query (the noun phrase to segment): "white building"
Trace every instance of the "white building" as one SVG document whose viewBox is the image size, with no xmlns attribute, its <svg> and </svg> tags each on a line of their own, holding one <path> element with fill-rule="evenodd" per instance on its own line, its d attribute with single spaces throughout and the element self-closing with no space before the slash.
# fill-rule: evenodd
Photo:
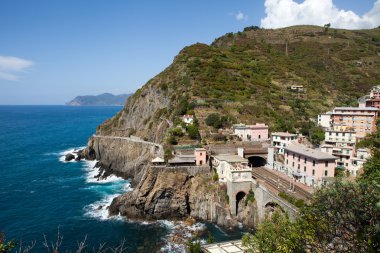
<svg viewBox="0 0 380 253">
<path fill-rule="evenodd" d="M 190 125 L 188 124 L 193 124 L 193 115 L 183 115 L 182 117 L 182 121 L 187 124 Z"/>
<path fill-rule="evenodd" d="M 323 113 L 318 115 L 317 124 L 322 127 L 324 128 L 328 128 L 331 127 L 332 122 L 331 115 L 333 113 L 329 112 L 325 112 L 327 113 Z"/>
<path fill-rule="evenodd" d="M 214 158 L 212 162 L 213 168 L 215 168 L 219 178 L 219 181 L 223 182 L 227 182 L 227 180 L 233 182 L 237 181 L 242 180 L 246 181 L 252 178 L 252 169 L 248 165 L 248 160 L 240 156 L 236 155 L 225 154 L 221 154 L 213 157 Z"/>
<path fill-rule="evenodd" d="M 350 172 L 350 175 L 355 177 L 358 175 L 358 171 L 362 169 L 364 164 L 369 157 L 370 159 L 371 155 L 370 150 L 366 149 L 358 149 L 356 153 L 356 156 L 351 159 L 351 166 L 348 167 L 348 171 Z"/>
<path fill-rule="evenodd" d="M 284 154 L 284 148 L 288 146 L 293 142 L 297 141 L 298 136 L 299 135 L 286 132 L 274 132 L 276 133 L 272 133 L 271 144 L 274 148 L 275 155 L 276 154 Z"/>
</svg>

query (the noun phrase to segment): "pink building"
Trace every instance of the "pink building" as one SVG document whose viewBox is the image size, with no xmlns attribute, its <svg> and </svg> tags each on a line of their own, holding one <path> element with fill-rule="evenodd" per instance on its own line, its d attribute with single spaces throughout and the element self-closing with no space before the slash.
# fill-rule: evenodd
<svg viewBox="0 0 380 253">
<path fill-rule="evenodd" d="M 265 124 L 261 123 L 257 123 L 254 125 L 237 124 L 233 125 L 234 133 L 236 135 L 243 141 L 264 141 L 268 140 L 268 126 Z"/>
<path fill-rule="evenodd" d="M 285 172 L 288 176 L 292 177 L 296 180 L 309 186 L 320 186 L 324 184 L 325 180 L 330 177 L 334 177 L 335 169 L 336 164 L 335 163 L 336 157 L 327 153 L 325 153 L 315 149 L 309 148 L 303 145 L 292 145 L 285 148 Z"/>
<path fill-rule="evenodd" d="M 206 149 L 202 148 L 196 148 L 194 151 L 195 159 L 197 167 L 198 166 L 206 165 L 207 158 L 206 153 Z"/>
</svg>

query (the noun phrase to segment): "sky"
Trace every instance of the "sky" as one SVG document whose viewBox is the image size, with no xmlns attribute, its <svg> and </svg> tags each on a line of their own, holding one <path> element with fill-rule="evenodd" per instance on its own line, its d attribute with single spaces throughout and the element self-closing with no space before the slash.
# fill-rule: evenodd
<svg viewBox="0 0 380 253">
<path fill-rule="evenodd" d="M 195 0 L 189 1 L 167 0 L 115 0 L 111 1 L 97 0 L 67 0 L 61 1 L 39 0 L 0 0 L 0 105 L 40 105 L 63 104 L 78 95 L 95 95 L 107 92 L 116 94 L 132 93 L 171 64 L 174 58 L 183 47 L 199 42 L 209 44 L 216 38 L 230 32 L 242 31 L 245 27 L 253 25 L 268 28 L 276 28 L 300 24 L 322 25 L 330 22 L 333 27 L 352 29 L 367 29 L 380 26 L 380 0 Z"/>
</svg>

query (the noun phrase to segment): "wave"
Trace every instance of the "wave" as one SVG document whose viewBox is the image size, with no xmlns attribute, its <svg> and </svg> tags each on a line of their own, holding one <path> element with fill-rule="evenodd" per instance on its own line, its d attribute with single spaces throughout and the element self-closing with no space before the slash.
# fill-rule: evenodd
<svg viewBox="0 0 380 253">
<path fill-rule="evenodd" d="M 73 154 L 77 159 L 77 155 L 76 152 L 80 150 L 82 150 L 86 148 L 86 146 L 81 146 L 83 147 L 78 147 L 70 148 L 66 150 L 56 153 L 48 153 L 45 155 L 58 155 L 59 157 L 59 161 L 63 163 L 77 162 L 74 160 L 76 159 L 74 159 L 70 161 L 65 161 L 65 159 L 66 155 L 70 153 Z"/>
<path fill-rule="evenodd" d="M 102 179 L 100 179 L 96 177 L 99 173 L 99 168 L 96 168 L 95 166 L 98 161 L 92 161 L 84 160 L 85 165 L 84 168 L 87 173 L 86 178 L 86 182 L 89 183 L 107 184 L 108 183 L 125 181 L 123 178 L 115 176 L 116 175 L 111 175 L 106 178 Z"/>
<path fill-rule="evenodd" d="M 200 222 L 197 222 L 191 225 L 186 222 L 182 221 L 176 221 L 160 220 L 159 223 L 170 231 L 164 240 L 166 244 L 161 248 L 160 252 L 173 253 L 177 253 L 186 252 L 186 243 L 192 239 L 193 237 L 201 232 L 206 230 L 206 225 Z M 200 240 L 201 245 L 207 242 L 204 240 Z"/>
<path fill-rule="evenodd" d="M 119 196 L 119 194 L 111 194 L 113 195 L 108 195 L 106 196 L 102 199 L 84 207 L 85 214 L 83 214 L 87 217 L 93 218 L 102 221 L 108 220 L 111 219 L 120 220 L 123 218 L 120 216 L 114 216 L 110 217 L 108 214 L 108 209 L 112 201 L 115 197 Z"/>
</svg>

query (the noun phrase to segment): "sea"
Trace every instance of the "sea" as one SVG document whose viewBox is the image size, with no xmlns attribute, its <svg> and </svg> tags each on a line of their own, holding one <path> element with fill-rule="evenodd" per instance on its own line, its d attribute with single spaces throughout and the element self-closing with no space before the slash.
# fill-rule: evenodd
<svg viewBox="0 0 380 253">
<path fill-rule="evenodd" d="M 39 106 L 0 106 L 0 232 L 4 234 L 7 240 L 13 239 L 20 245 L 34 245 L 32 252 L 47 252 L 43 242 L 56 243 L 58 238 L 62 238 L 60 252 L 76 252 L 79 242 L 85 241 L 86 251 L 91 252 L 102 244 L 106 248 L 124 245 L 126 252 L 185 252 L 185 247 L 170 240 L 171 236 L 184 228 L 173 221 L 148 222 L 131 220 L 126 217 L 108 217 L 107 207 L 115 196 L 131 190 L 128 180 L 112 176 L 102 182 L 94 179 L 96 172 L 93 161 L 64 162 L 64 154 L 85 147 L 89 138 L 95 131 L 97 126 L 117 113 L 122 107 L 105 106 L 101 107 Z M 209 223 L 196 223 L 188 230 L 206 229 L 216 242 L 240 238 L 243 232 L 239 230 L 232 231 L 223 229 Z"/>
</svg>

